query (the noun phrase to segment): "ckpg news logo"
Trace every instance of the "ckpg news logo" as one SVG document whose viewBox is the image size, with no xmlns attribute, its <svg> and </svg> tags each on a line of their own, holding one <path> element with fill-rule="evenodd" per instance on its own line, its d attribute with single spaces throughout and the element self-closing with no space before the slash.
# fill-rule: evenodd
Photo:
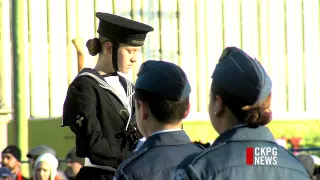
<svg viewBox="0 0 320 180">
<path fill-rule="evenodd" d="M 246 164 L 249 165 L 276 165 L 277 163 L 277 148 L 275 147 L 250 147 L 246 148 Z"/>
</svg>

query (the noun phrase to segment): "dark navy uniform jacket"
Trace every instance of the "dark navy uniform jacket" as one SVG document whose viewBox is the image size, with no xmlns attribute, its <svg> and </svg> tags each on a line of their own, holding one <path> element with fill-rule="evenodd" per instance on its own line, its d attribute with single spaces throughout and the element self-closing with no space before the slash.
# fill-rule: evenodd
<svg viewBox="0 0 320 180">
<path fill-rule="evenodd" d="M 126 159 L 131 155 L 135 145 L 129 138 L 122 133 L 127 125 L 128 116 L 123 112 L 128 111 L 124 106 L 122 102 L 115 93 L 108 88 L 104 79 L 96 70 L 85 68 L 78 74 L 86 74 L 77 77 L 69 86 L 63 110 L 63 122 L 62 126 L 69 126 L 76 136 L 76 155 L 79 157 L 86 157 L 90 159 L 91 163 L 102 166 L 108 166 L 116 169 L 122 161 Z M 124 89 L 133 92 L 133 85 L 127 82 L 124 77 L 119 76 L 119 81 L 124 87 Z M 134 123 L 129 125 L 129 129 L 136 129 L 136 125 Z M 143 136 L 137 131 L 138 137 L 135 139 L 137 140 Z M 134 106 L 132 109 L 132 117 L 134 117 Z"/>
<path fill-rule="evenodd" d="M 164 132 L 150 136 L 138 150 L 136 155 L 129 159 L 123 162 L 117 170 L 115 179 L 120 180 L 163 180 L 172 179 L 175 172 L 177 166 L 184 158 L 193 153 L 201 152 L 204 148 L 191 142 L 185 131 L 180 131 Z"/>
<path fill-rule="evenodd" d="M 221 134 L 213 144 L 213 145 L 201 153 L 195 154 L 188 157 L 179 165 L 178 170 L 175 175 L 174 180 L 251 180 L 305 180 L 310 178 L 304 167 L 303 167 L 295 156 L 281 146 L 277 145 L 273 136 L 269 129 L 265 126 L 255 127 L 249 127 L 244 125 L 242 126 L 236 127 Z M 276 160 L 278 162 L 274 165 L 246 165 L 246 147 L 275 147 L 277 150 Z"/>
</svg>

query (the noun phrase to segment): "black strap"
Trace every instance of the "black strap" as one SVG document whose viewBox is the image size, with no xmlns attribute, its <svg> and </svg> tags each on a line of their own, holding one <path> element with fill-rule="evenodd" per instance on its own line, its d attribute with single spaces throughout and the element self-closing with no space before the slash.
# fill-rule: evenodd
<svg viewBox="0 0 320 180">
<path fill-rule="evenodd" d="M 120 75 L 119 78 L 119 80 L 125 91 L 127 94 L 127 85 L 128 87 L 126 79 Z"/>
<path fill-rule="evenodd" d="M 112 43 L 113 44 L 112 47 L 112 59 L 113 67 L 116 72 L 119 71 L 118 66 L 117 54 L 119 46 L 119 42 L 115 40 L 113 40 Z"/>
</svg>

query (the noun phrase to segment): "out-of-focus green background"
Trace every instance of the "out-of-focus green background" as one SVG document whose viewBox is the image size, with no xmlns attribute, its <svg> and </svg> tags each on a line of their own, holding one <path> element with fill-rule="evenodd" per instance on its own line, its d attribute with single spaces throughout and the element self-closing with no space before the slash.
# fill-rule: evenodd
<svg viewBox="0 0 320 180">
<path fill-rule="evenodd" d="M 308 147 L 319 145 L 320 113 L 320 0 L 27 0 L 0 0 L 0 139 L 0 148 L 4 148 L 9 144 L 18 144 L 22 150 L 23 160 L 30 149 L 41 144 L 49 145 L 56 150 L 58 158 L 63 158 L 69 149 L 74 146 L 74 137 L 68 128 L 60 128 L 63 104 L 68 86 L 78 73 L 78 54 L 72 40 L 77 39 L 78 44 L 83 53 L 85 67 L 93 67 L 97 59 L 87 53 L 85 45 L 87 39 L 98 37 L 97 30 L 99 22 L 95 15 L 98 11 L 116 14 L 154 26 L 154 31 L 148 34 L 143 48 L 141 57 L 127 76 L 134 83 L 140 64 L 148 59 L 169 61 L 178 64 L 186 73 L 191 85 L 191 114 L 198 114 L 187 118 L 184 127 L 193 140 L 213 141 L 217 135 L 211 126 L 207 114 L 211 76 L 222 50 L 228 46 L 237 46 L 258 59 L 271 76 L 273 82 L 272 109 L 275 115 L 273 120 L 269 126 L 276 138 L 302 137 L 301 146 Z M 16 110 L 24 113 L 18 120 L 19 132 L 14 128 L 15 120 L 6 125 L 8 120 L 13 120 L 14 104 L 21 108 Z M 21 94 L 14 94 L 14 85 L 21 86 Z M 18 50 L 14 48 L 13 43 L 23 48 Z M 20 73 L 19 83 L 14 79 Z M 12 71 L 20 63 L 18 71 Z M 18 6 L 11 6 L 15 1 Z"/>
<path fill-rule="evenodd" d="M 59 127 L 61 119 L 57 118 L 50 120 L 45 120 L 29 121 L 29 147 L 31 148 L 36 146 L 40 144 L 46 144 L 57 150 L 57 157 L 64 158 L 66 154 L 75 144 L 75 137 L 68 128 L 63 128 Z M 285 137 L 289 139 L 293 137 L 300 137 L 304 139 L 301 142 L 301 147 L 320 147 L 320 120 L 306 120 L 302 119 L 293 121 L 287 120 L 273 120 L 268 126 L 271 130 L 276 138 L 281 138 Z M 206 121 L 202 120 L 187 120 L 184 124 L 184 128 L 192 139 L 192 140 L 197 141 L 199 140 L 204 142 L 208 142 L 213 140 L 217 137 L 217 133 L 214 130 L 209 120 Z M 9 123 L 8 130 L 9 144 L 14 143 L 14 138 L 13 123 Z"/>
</svg>

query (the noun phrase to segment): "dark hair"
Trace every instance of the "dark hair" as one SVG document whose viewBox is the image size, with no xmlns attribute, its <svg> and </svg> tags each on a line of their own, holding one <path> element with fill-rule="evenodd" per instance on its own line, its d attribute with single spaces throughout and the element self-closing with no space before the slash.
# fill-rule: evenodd
<svg viewBox="0 0 320 180">
<path fill-rule="evenodd" d="M 87 47 L 90 55 L 94 56 L 101 52 L 103 47 L 103 45 L 105 42 L 109 42 L 111 41 L 107 38 L 100 35 L 99 34 L 99 38 L 97 38 L 89 39 L 86 44 Z"/>
<path fill-rule="evenodd" d="M 89 39 L 86 44 L 87 47 L 90 55 L 93 56 L 94 56 L 101 52 L 102 50 L 102 46 L 99 39 L 97 38 L 92 38 L 94 39 Z"/>
<path fill-rule="evenodd" d="M 159 122 L 167 124 L 168 123 L 175 123 L 181 121 L 184 117 L 188 107 L 189 103 L 189 97 L 183 100 L 179 101 L 174 101 L 165 99 L 159 96 L 154 93 L 152 93 L 142 90 L 136 90 L 135 93 L 135 100 L 139 100 L 144 102 L 148 105 L 151 112 L 156 118 Z M 139 109 L 139 105 L 138 103 L 138 107 Z"/>
<path fill-rule="evenodd" d="M 211 90 L 212 96 L 210 97 L 215 99 L 217 95 L 221 96 L 223 102 L 231 111 L 241 124 L 242 123 L 250 125 L 258 125 L 262 126 L 268 124 L 271 120 L 271 118 L 272 114 L 270 109 L 269 109 L 271 102 L 271 92 L 270 95 L 264 101 L 258 104 L 251 105 L 239 97 L 236 96 L 228 92 L 223 88 L 212 81 Z"/>
</svg>

